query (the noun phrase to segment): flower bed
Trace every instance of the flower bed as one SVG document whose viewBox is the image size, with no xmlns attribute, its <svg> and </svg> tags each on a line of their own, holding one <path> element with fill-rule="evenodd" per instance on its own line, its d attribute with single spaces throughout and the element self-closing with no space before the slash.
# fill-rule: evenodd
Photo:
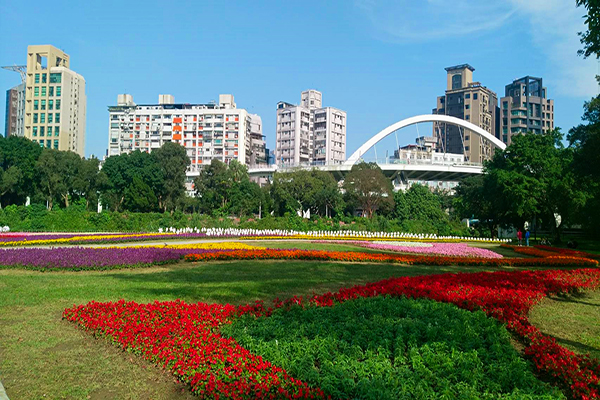
<svg viewBox="0 0 600 400">
<path fill-rule="evenodd" d="M 560 248 L 542 245 L 537 245 L 533 247 L 543 250 L 558 253 L 564 255 L 581 257 L 595 259 L 600 259 L 600 254 L 595 254 L 577 250 L 565 248 Z"/>
<path fill-rule="evenodd" d="M 65 244 L 70 245 L 92 243 L 96 244 L 140 241 L 155 240 L 161 240 L 205 238 L 207 236 L 202 233 L 189 233 L 176 235 L 171 233 L 164 233 L 160 234 L 154 233 L 140 233 L 138 234 L 84 234 L 42 235 L 32 235 L 22 236 L 21 240 L 12 240 L 0 241 L 0 246 L 8 247 L 11 246 L 32 246 L 55 245 Z"/>
<path fill-rule="evenodd" d="M 546 295 L 570 292 L 581 289 L 596 289 L 600 287 L 600 269 L 583 269 L 568 271 L 554 270 L 435 275 L 394 278 L 308 298 L 296 297 L 283 301 L 276 300 L 269 309 L 261 302 L 237 307 L 230 305 L 187 304 L 180 301 L 145 304 L 124 301 L 104 303 L 95 302 L 66 309 L 62 317 L 96 334 L 108 338 L 126 350 L 134 352 L 171 370 L 179 379 L 190 384 L 193 391 L 203 398 L 320 398 L 325 396 L 323 390 L 309 387 L 309 383 L 292 378 L 288 373 L 244 349 L 236 340 L 221 336 L 219 327 L 242 315 L 270 316 L 275 308 L 290 310 L 296 307 L 329 307 L 355 299 L 387 295 L 395 297 L 424 298 L 453 304 L 468 310 L 480 310 L 502 322 L 524 341 L 526 354 L 541 373 L 551 376 L 570 390 L 574 398 L 583 399 L 599 398 L 600 365 L 598 360 L 575 354 L 562 347 L 530 324 L 527 318 L 528 311 Z"/>
<path fill-rule="evenodd" d="M 490 250 L 472 247 L 465 243 L 435 243 L 419 242 L 403 242 L 391 241 L 387 242 L 375 241 L 371 242 L 367 241 L 353 241 L 349 242 L 339 241 L 315 241 L 315 243 L 328 243 L 347 244 L 359 246 L 371 249 L 400 252 L 411 253 L 435 255 L 462 257 L 497 258 L 503 258 L 501 255 Z"/>
<path fill-rule="evenodd" d="M 103 247 L 90 248 L 76 247 L 0 249 L 0 268 L 21 268 L 45 271 L 68 270 L 91 270 L 142 267 L 167 263 L 177 261 L 190 252 L 200 253 L 209 252 L 223 252 L 247 249 L 261 249 L 256 247 L 236 242 L 226 243 L 206 243 L 191 245 L 161 246 Z"/>
<path fill-rule="evenodd" d="M 523 258 L 488 258 L 437 256 L 423 256 L 402 254 L 379 254 L 375 253 L 303 250 L 271 249 L 263 249 L 261 250 L 233 251 L 223 252 L 216 251 L 196 254 L 188 254 L 184 257 L 186 261 L 244 260 L 249 259 L 280 259 L 313 260 L 355 262 L 378 262 L 401 263 L 413 265 L 448 266 L 452 265 L 471 266 L 488 266 L 495 267 L 504 266 L 527 267 L 596 267 L 599 263 L 595 260 L 573 257 Z"/>
</svg>

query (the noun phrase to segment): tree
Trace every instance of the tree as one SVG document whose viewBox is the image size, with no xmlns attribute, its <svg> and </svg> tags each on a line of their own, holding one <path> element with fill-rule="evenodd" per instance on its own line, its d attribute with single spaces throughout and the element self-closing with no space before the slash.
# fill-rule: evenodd
<svg viewBox="0 0 600 400">
<path fill-rule="evenodd" d="M 9 167 L 6 171 L 0 169 L 0 199 L 8 193 L 15 193 L 22 184 L 24 178 L 23 173 L 19 167 L 13 165 Z M 0 201 L 0 208 L 2 207 L 2 203 Z"/>
<path fill-rule="evenodd" d="M 43 149 L 37 144 L 25 138 L 13 136 L 9 136 L 8 138 L 0 137 L 0 169 L 2 177 L 0 183 L 2 195 L 0 195 L 0 204 L 5 205 L 25 203 L 26 197 L 34 195 L 36 170 L 35 165 Z"/>
<path fill-rule="evenodd" d="M 48 203 L 48 209 L 52 210 L 55 200 L 61 201 L 68 208 L 70 204 L 70 199 L 74 192 L 74 183 L 82 161 L 79 155 L 73 152 L 67 151 L 61 151 L 53 149 L 44 149 L 41 154 L 36 164 L 36 169 L 39 177 L 38 182 L 38 186 Z"/>
<path fill-rule="evenodd" d="M 125 198 L 125 192 L 133 182 L 133 178 L 137 177 L 151 189 L 153 195 L 152 200 L 157 199 L 155 194 L 163 191 L 164 180 L 163 173 L 155 158 L 148 153 L 137 150 L 129 154 L 124 154 L 109 157 L 105 162 L 102 170 L 107 176 L 107 183 L 102 193 L 102 199 L 109 207 L 115 211 L 120 211 L 128 207 L 124 204 Z M 158 200 L 156 200 L 157 204 L 154 208 L 158 208 Z"/>
<path fill-rule="evenodd" d="M 531 134 L 514 136 L 512 144 L 503 151 L 497 151 L 492 160 L 484 165 L 484 178 L 485 186 L 494 197 L 494 204 L 505 223 L 510 219 L 515 226 L 526 220 L 531 221 L 536 217 L 541 217 L 550 228 L 556 241 L 560 241 L 560 232 L 565 225 L 572 221 L 577 211 L 585 202 L 585 194 L 578 188 L 571 167 L 573 152 L 562 145 L 562 133 L 558 129 L 544 134 Z M 555 222 L 556 215 L 561 215 L 561 222 Z"/>
<path fill-rule="evenodd" d="M 74 187 L 74 190 L 78 197 L 85 199 L 86 209 L 90 210 L 96 208 L 99 200 L 98 193 L 108 186 L 108 178 L 106 175 L 105 171 L 101 171 L 99 168 L 100 161 L 94 157 L 89 158 L 91 159 L 82 160 L 78 171 L 73 183 Z"/>
<path fill-rule="evenodd" d="M 271 188 L 271 194 L 277 214 L 281 216 L 288 212 L 295 214 L 298 210 L 305 211 L 310 210 L 311 214 L 326 216 L 330 215 L 336 210 L 340 208 L 343 201 L 337 182 L 331 173 L 314 169 L 309 171 L 300 169 L 295 171 L 275 174 Z"/>
<path fill-rule="evenodd" d="M 596 233 L 600 233 L 600 169 L 596 166 L 600 165 L 600 97 L 595 97 L 591 101 L 584 104 L 584 114 L 582 118 L 587 123 L 578 125 L 570 130 L 567 138 L 573 151 L 573 168 L 576 174 L 580 186 L 587 194 L 587 200 L 581 211 L 579 219 L 587 229 Z"/>
<path fill-rule="evenodd" d="M 165 211 L 173 211 L 177 205 L 181 202 L 185 194 L 186 169 L 190 164 L 190 160 L 186 153 L 185 148 L 174 142 L 167 142 L 161 147 L 154 150 L 151 154 L 155 159 L 161 170 L 164 181 L 161 190 L 157 193 L 160 207 Z"/>
<path fill-rule="evenodd" d="M 199 175 L 194 181 L 194 188 L 196 192 L 196 196 L 200 199 L 200 208 L 203 213 L 213 213 L 218 210 L 225 211 L 229 201 L 231 193 L 232 180 L 226 164 L 214 158 L 210 165 L 202 169 Z"/>
<path fill-rule="evenodd" d="M 432 224 L 436 224 L 440 221 L 448 221 L 447 214 L 442 210 L 442 206 L 438 197 L 427 187 L 419 184 L 414 184 L 405 192 L 399 191 L 394 194 L 395 206 L 395 217 L 402 222 L 406 220 L 418 220 Z"/>
<path fill-rule="evenodd" d="M 393 208 L 394 204 L 393 189 L 391 182 L 383 173 L 376 163 L 368 163 L 362 162 L 353 166 L 350 172 L 345 178 L 343 186 L 347 196 L 351 201 L 355 202 L 362 211 L 363 215 L 371 218 L 378 209 Z"/>
<path fill-rule="evenodd" d="M 134 176 L 131 184 L 125 189 L 124 196 L 124 202 L 125 206 L 129 211 L 138 212 L 151 212 L 156 211 L 158 201 L 151 187 L 138 176 Z"/>
<path fill-rule="evenodd" d="M 587 10 L 587 14 L 584 17 L 587 27 L 587 31 L 583 32 L 579 32 L 580 40 L 584 47 L 584 48 L 578 51 L 578 54 L 582 55 L 586 58 L 592 55 L 595 55 L 597 59 L 600 55 L 600 3 L 595 0 L 576 0 L 577 7 L 583 6 Z"/>
<path fill-rule="evenodd" d="M 237 215 L 241 218 L 251 213 L 258 212 L 260 206 L 261 206 L 263 198 L 263 193 L 258 184 L 247 179 L 235 184 L 231 196 L 231 206 L 229 210 Z"/>
</svg>

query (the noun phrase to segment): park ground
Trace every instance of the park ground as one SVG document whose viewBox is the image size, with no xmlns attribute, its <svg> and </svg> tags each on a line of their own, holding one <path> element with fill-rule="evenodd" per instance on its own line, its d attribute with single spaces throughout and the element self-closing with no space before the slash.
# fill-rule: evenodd
<svg viewBox="0 0 600 400">
<path fill-rule="evenodd" d="M 78 272 L 42 272 L 18 270 L 0 270 L 0 378 L 11 400 L 68 398 L 85 399 L 195 399 L 186 387 L 160 368 L 134 355 L 122 351 L 104 339 L 92 340 L 90 334 L 61 319 L 63 310 L 75 304 L 84 304 L 93 300 L 102 302 L 123 299 L 144 303 L 180 299 L 190 302 L 245 304 L 257 300 L 271 301 L 276 298 L 286 298 L 296 295 L 309 295 L 393 277 L 459 272 L 482 271 L 476 267 L 440 267 L 306 261 L 259 261 L 252 260 L 208 263 L 176 263 L 153 268 Z M 568 296 L 558 296 L 545 299 L 532 312 L 530 318 L 543 332 L 554 337 L 559 343 L 578 353 L 588 353 L 600 359 L 600 326 L 597 322 L 600 308 L 600 291 Z M 286 241 L 258 242 L 247 243 L 274 248 L 303 248 L 345 251 L 366 251 L 355 246 Z M 482 245 L 509 257 L 518 255 L 513 251 L 495 245 Z"/>
</svg>

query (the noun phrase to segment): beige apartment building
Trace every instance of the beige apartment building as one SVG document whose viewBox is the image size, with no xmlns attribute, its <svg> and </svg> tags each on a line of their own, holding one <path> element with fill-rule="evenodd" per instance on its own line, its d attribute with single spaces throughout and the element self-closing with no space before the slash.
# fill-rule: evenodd
<svg viewBox="0 0 600 400">
<path fill-rule="evenodd" d="M 474 68 L 468 64 L 464 64 L 446 68 L 447 74 L 447 89 L 444 96 L 437 97 L 437 106 L 432 113 L 451 116 L 468 121 L 484 129 L 494 136 L 499 138 L 499 116 L 498 99 L 496 93 L 484 86 L 479 82 L 473 81 Z M 493 148 L 491 144 L 469 130 L 463 129 L 453 125 L 442 123 L 434 123 L 433 134 L 438 140 L 438 151 L 448 153 L 463 154 L 466 161 L 481 163 L 493 156 Z"/>
<path fill-rule="evenodd" d="M 501 140 L 509 146 L 511 142 L 511 138 L 515 135 L 529 133 L 541 134 L 554 129 L 554 100 L 547 98 L 547 88 L 543 87 L 543 83 L 542 78 L 538 78 L 528 76 L 515 80 L 505 87 L 505 97 L 501 97 L 502 129 L 502 135 Z"/>
<path fill-rule="evenodd" d="M 85 145 L 86 99 L 84 78 L 70 69 L 70 60 L 67 54 L 51 45 L 28 46 L 27 55 L 27 75 L 25 85 L 25 99 L 24 136 L 43 147 L 67 151 L 73 151 L 84 157 Z"/>
</svg>

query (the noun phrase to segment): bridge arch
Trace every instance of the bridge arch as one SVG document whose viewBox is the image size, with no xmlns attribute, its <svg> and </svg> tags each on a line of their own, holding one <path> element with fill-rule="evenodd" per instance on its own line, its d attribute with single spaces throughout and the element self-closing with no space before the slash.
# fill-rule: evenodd
<svg viewBox="0 0 600 400">
<path fill-rule="evenodd" d="M 420 115 L 405 119 L 393 124 L 382 130 L 367 141 L 361 146 L 345 161 L 344 165 L 354 165 L 360 158 L 363 155 L 378 142 L 392 133 L 398 130 L 408 126 L 420 123 L 433 122 L 441 122 L 453 124 L 469 130 L 490 141 L 494 146 L 504 151 L 507 145 L 483 129 L 467 121 L 455 117 L 443 115 Z"/>
</svg>

